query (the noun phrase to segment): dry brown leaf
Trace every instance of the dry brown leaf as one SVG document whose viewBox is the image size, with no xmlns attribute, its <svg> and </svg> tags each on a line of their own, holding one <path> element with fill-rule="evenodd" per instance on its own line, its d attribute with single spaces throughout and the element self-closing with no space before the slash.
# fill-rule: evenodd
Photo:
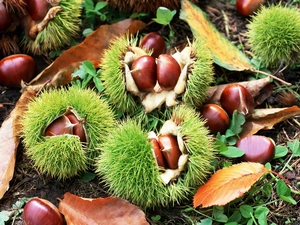
<svg viewBox="0 0 300 225">
<path fill-rule="evenodd" d="M 194 197 L 194 206 L 195 208 L 199 206 L 203 208 L 213 206 L 222 206 L 239 197 L 240 197 L 249 190 L 254 183 L 259 180 L 261 176 L 265 174 L 271 172 L 263 165 L 259 163 L 244 162 L 244 163 L 235 164 L 229 167 L 224 167 L 223 169 L 219 170 L 209 179 L 207 183 L 200 187 L 197 191 Z"/>
<path fill-rule="evenodd" d="M 272 129 L 275 124 L 300 115 L 300 108 L 297 106 L 291 106 L 293 107 L 282 108 L 260 109 L 255 109 L 251 116 L 247 119 L 246 123 L 243 126 L 243 130 L 241 134 L 239 135 L 241 138 L 247 136 L 257 133 L 259 130 L 263 130 Z"/>
<path fill-rule="evenodd" d="M 55 86 L 65 85 L 71 82 L 72 78 L 71 75 L 75 68 L 79 68 L 80 65 L 83 61 L 88 60 L 92 62 L 95 66 L 97 68 L 101 61 L 101 58 L 104 50 L 108 47 L 111 40 L 127 32 L 134 34 L 143 29 L 147 25 L 139 20 L 126 19 L 120 22 L 110 25 L 102 25 L 85 39 L 82 43 L 69 49 L 65 51 L 49 66 L 45 69 L 32 80 L 28 85 L 35 86 L 44 86 L 45 84 Z"/>
<path fill-rule="evenodd" d="M 240 84 L 246 88 L 255 99 L 260 95 L 262 89 L 263 89 L 268 85 L 270 84 L 270 78 L 268 77 L 265 78 L 256 80 L 240 82 L 238 83 Z M 220 97 L 222 93 L 222 92 L 226 86 L 230 85 L 230 83 L 226 84 L 224 84 L 216 86 L 210 87 L 206 95 L 206 103 L 212 103 L 220 105 Z M 263 97 L 266 98 L 269 96 L 270 96 L 271 92 L 270 92 Z M 260 99 L 258 103 L 257 101 L 257 104 L 261 103 L 262 99 Z"/>
<path fill-rule="evenodd" d="M 1 154 L 0 163 L 0 200 L 9 187 L 9 183 L 13 176 L 14 172 L 15 162 L 18 146 L 20 142 L 20 125 L 19 120 L 21 115 L 23 114 L 27 104 L 33 97 L 36 93 L 31 89 L 24 92 L 16 104 L 14 109 L 3 123 L 0 129 L 0 156 Z"/>
<path fill-rule="evenodd" d="M 119 198 L 112 197 L 91 199 L 83 198 L 77 196 L 67 192 L 64 195 L 64 200 L 59 199 L 60 201 L 59 206 L 59 210 L 65 217 L 66 221 L 68 225 L 98 225 L 102 224 L 117 225 L 136 225 L 134 224 L 144 225 L 149 224 L 146 220 L 144 212 L 136 206 L 131 204 L 127 201 Z"/>
</svg>

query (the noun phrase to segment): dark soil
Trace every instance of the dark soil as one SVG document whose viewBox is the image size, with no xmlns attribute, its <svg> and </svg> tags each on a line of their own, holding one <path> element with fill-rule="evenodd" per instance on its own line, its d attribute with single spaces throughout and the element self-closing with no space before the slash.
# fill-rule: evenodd
<svg viewBox="0 0 300 225">
<path fill-rule="evenodd" d="M 3 210 L 11 210 L 14 203 L 23 197 L 32 197 L 37 196 L 48 200 L 58 205 L 57 198 L 63 198 L 63 193 L 70 192 L 79 196 L 90 198 L 104 197 L 108 196 L 105 188 L 99 185 L 100 179 L 96 177 L 92 181 L 84 182 L 79 176 L 72 179 L 61 181 L 42 175 L 34 169 L 30 160 L 24 153 L 21 145 L 17 157 L 14 176 L 10 183 L 10 187 L 4 196 L 0 201 L 0 212 Z M 229 1 L 224 0 L 220 1 L 212 0 L 214 1 L 200 1 L 199 6 L 206 11 L 210 19 L 220 32 L 221 32 L 236 45 L 243 44 L 243 50 L 247 55 L 250 48 L 246 45 L 245 36 L 246 26 L 248 18 L 240 16 L 235 10 L 234 4 Z M 295 139 L 300 139 L 300 118 L 297 117 L 278 124 L 271 130 L 258 132 L 261 134 L 273 138 L 276 144 L 284 145 L 288 141 L 292 141 Z M 284 224 L 285 218 L 296 218 L 298 222 L 293 221 L 293 224 L 300 224 L 300 212 L 299 205 L 295 206 L 282 202 L 271 205 L 270 206 L 272 212 L 269 220 L 277 224 Z M 0 85 L 0 117 L 0 124 L 5 120 L 18 100 L 21 94 L 20 90 L 16 88 L 10 88 Z M 159 223 L 149 220 L 149 222 L 159 224 L 189 224 L 181 212 L 182 206 L 177 206 L 170 209 L 159 209 L 154 212 L 148 212 L 147 216 L 160 215 L 162 218 Z M 300 158 L 294 158 L 289 164 L 293 170 L 286 170 L 285 176 L 291 183 L 291 187 L 296 190 L 300 189 Z M 245 79 L 244 74 L 236 72 L 232 77 L 233 72 L 227 71 L 217 66 L 215 68 L 216 78 L 221 77 L 225 78 L 225 82 L 231 82 Z M 181 21 L 177 21 L 172 24 L 176 31 L 178 45 L 185 35 L 192 36 L 187 24 Z M 292 71 L 286 70 L 278 75 L 282 77 L 281 78 L 295 85 L 300 85 L 300 69 Z M 274 94 L 263 103 L 261 107 L 286 107 L 288 101 L 281 99 L 278 94 Z M 40 58 L 36 60 L 42 60 L 38 69 L 40 71 L 49 64 L 46 61 Z M 14 224 L 23 224 L 20 215 L 15 218 Z M 299 202 L 300 196 L 295 194 L 294 198 Z M 286 162 L 277 162 L 280 169 L 280 163 L 284 164 Z M 191 201 L 184 204 L 191 206 Z M 157 27 L 149 27 L 149 31 Z M 297 101 L 289 104 L 299 104 Z M 300 93 L 299 88 L 296 92 Z"/>
</svg>

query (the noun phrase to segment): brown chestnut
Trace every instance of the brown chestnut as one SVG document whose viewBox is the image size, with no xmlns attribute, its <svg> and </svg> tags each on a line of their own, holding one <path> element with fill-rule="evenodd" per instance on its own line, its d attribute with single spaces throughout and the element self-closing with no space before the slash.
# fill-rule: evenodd
<svg viewBox="0 0 300 225">
<path fill-rule="evenodd" d="M 155 32 L 151 32 L 146 35 L 145 35 L 141 41 L 141 42 L 140 46 L 142 47 L 153 51 L 151 55 L 152 56 L 156 59 L 159 55 L 164 53 L 165 51 L 165 43 L 164 39 L 159 33 Z"/>
<path fill-rule="evenodd" d="M 230 122 L 229 117 L 227 113 L 223 108 L 218 105 L 214 104 L 207 104 L 203 106 L 200 111 L 202 117 L 206 120 L 205 125 L 210 131 L 212 134 L 216 134 L 219 132 L 222 134 L 226 131 L 228 127 Z"/>
<path fill-rule="evenodd" d="M 172 90 L 175 86 L 176 85 L 180 75 L 181 71 L 180 65 L 179 64 L 171 55 L 165 54 L 160 54 L 156 61 L 157 63 L 157 80 L 161 88 L 165 90 Z"/>
<path fill-rule="evenodd" d="M 25 205 L 22 217 L 24 225 L 42 225 L 40 224 L 47 225 L 62 225 L 63 223 L 63 219 L 58 209 L 54 204 L 47 200 L 40 198 L 34 198 L 29 201 Z"/>
<path fill-rule="evenodd" d="M 251 114 L 254 109 L 255 105 L 253 97 L 251 95 L 247 89 L 243 86 L 239 84 L 235 83 L 234 84 L 230 84 L 224 88 L 224 89 L 221 94 L 220 98 L 220 102 L 221 106 L 228 114 L 230 116 L 232 115 L 234 110 L 236 110 L 240 113 L 244 114 L 246 116 L 250 114 Z"/>
<path fill-rule="evenodd" d="M 64 115 L 62 115 L 55 120 L 46 128 L 45 132 L 45 136 L 53 136 L 65 134 L 73 134 L 73 128 L 75 125 L 71 123 L 68 117 Z"/>
<path fill-rule="evenodd" d="M 23 54 L 14 54 L 16 55 L 11 55 L 4 58 L 0 61 L 0 83 L 10 87 L 16 87 L 20 88 L 21 86 L 21 81 L 29 82 L 33 77 L 35 75 L 36 69 L 36 64 L 34 60 L 31 56 Z"/>
<path fill-rule="evenodd" d="M 237 142 L 236 147 L 237 147 L 242 150 L 245 154 L 242 156 L 241 160 L 243 161 L 256 162 L 264 164 L 273 160 L 275 155 L 275 146 L 274 141 L 270 138 L 264 136 L 258 135 L 250 135 L 252 136 L 247 136 L 241 139 Z"/>
<path fill-rule="evenodd" d="M 12 22 L 12 19 L 10 14 L 6 8 L 3 2 L 1 0 L 0 5 L 0 32 L 6 31 L 8 29 Z"/>
<path fill-rule="evenodd" d="M 238 13 L 244 16 L 249 16 L 253 14 L 254 12 L 258 10 L 260 6 L 264 3 L 264 0 L 236 0 L 236 9 Z"/>
<path fill-rule="evenodd" d="M 75 135 L 79 136 L 81 142 L 86 142 L 86 133 L 84 127 L 84 122 L 83 120 L 79 120 L 73 113 L 69 113 L 71 114 L 66 115 L 70 122 L 74 125 L 73 130 L 73 135 Z"/>
<path fill-rule="evenodd" d="M 26 0 L 26 4 L 27 6 L 26 8 L 28 13 L 32 19 L 32 20 L 39 21 L 43 20 L 47 13 L 49 9 L 49 3 L 45 0 Z"/>
<path fill-rule="evenodd" d="M 152 56 L 146 55 L 136 58 L 131 67 L 131 74 L 140 92 L 151 92 L 156 84 L 157 75 L 156 72 L 156 64 L 155 60 Z"/>
<path fill-rule="evenodd" d="M 166 134 L 158 137 L 158 141 L 160 148 L 162 152 L 168 168 L 173 169 L 177 169 L 178 167 L 178 161 L 181 154 L 182 154 L 179 148 L 176 136 L 170 134 Z"/>
<path fill-rule="evenodd" d="M 150 139 L 152 146 L 154 155 L 158 166 L 164 168 L 166 168 L 165 162 L 162 152 L 161 152 L 158 140 L 155 138 L 150 138 Z"/>
</svg>

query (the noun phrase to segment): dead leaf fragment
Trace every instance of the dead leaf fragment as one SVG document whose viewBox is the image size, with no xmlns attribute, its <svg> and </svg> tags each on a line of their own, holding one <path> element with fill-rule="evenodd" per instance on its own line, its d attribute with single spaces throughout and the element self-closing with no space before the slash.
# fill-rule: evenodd
<svg viewBox="0 0 300 225">
<path fill-rule="evenodd" d="M 222 206 L 239 197 L 240 197 L 250 189 L 252 185 L 256 182 L 265 174 L 270 172 L 263 164 L 257 163 L 244 162 L 228 167 L 219 170 L 209 179 L 207 183 L 200 187 L 197 191 L 194 197 L 194 208 L 200 206 L 203 208 L 213 206 Z"/>
<path fill-rule="evenodd" d="M 239 134 L 240 138 L 245 137 L 256 133 L 260 130 L 265 130 L 272 129 L 274 125 L 281 122 L 294 117 L 300 115 L 300 108 L 297 106 L 291 106 L 293 107 L 281 108 L 259 109 L 255 109 L 251 116 L 249 118 L 248 117 L 246 122 L 243 126 L 243 130 L 241 134 Z"/>
<path fill-rule="evenodd" d="M 91 199 L 83 198 L 77 196 L 67 192 L 64 195 L 64 200 L 59 199 L 60 201 L 59 206 L 59 210 L 65 217 L 66 221 L 68 225 L 98 225 L 102 224 L 117 225 L 136 225 L 134 224 L 144 225 L 149 224 L 146 220 L 144 212 L 136 206 L 131 204 L 127 201 L 119 198 L 112 197 Z"/>
<path fill-rule="evenodd" d="M 32 90 L 27 90 L 23 94 L 16 104 L 14 109 L 3 123 L 0 129 L 0 156 L 1 154 L 0 163 L 0 200 L 9 187 L 9 183 L 13 176 L 14 172 L 15 163 L 18 146 L 20 142 L 20 125 L 19 121 L 22 114 L 23 115 L 26 105 L 33 97 L 36 93 Z"/>
</svg>

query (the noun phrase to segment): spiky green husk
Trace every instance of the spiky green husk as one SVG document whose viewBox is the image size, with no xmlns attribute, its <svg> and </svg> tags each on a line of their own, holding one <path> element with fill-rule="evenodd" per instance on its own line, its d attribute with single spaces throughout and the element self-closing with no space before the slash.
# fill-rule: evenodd
<svg viewBox="0 0 300 225">
<path fill-rule="evenodd" d="M 115 122 L 113 114 L 108 105 L 105 101 L 101 100 L 99 95 L 91 89 L 84 89 L 74 86 L 68 89 L 64 88 L 45 91 L 38 97 L 28 104 L 28 109 L 25 113 L 22 119 L 22 129 L 23 139 L 27 154 L 32 158 L 36 167 L 43 173 L 49 174 L 54 177 L 65 178 L 70 177 L 85 169 L 91 165 L 93 159 L 98 156 L 100 151 L 98 147 L 100 143 L 104 141 L 111 129 L 115 126 Z M 66 112 L 69 107 L 82 119 L 86 119 L 85 127 L 88 137 L 88 142 L 87 146 L 80 141 L 78 136 L 60 135 L 49 138 L 43 135 L 47 126 L 58 117 Z M 65 157 L 57 158 L 57 150 L 62 155 L 71 157 Z M 47 163 L 53 166 L 48 168 Z M 44 154 L 45 151 L 49 154 Z"/>
<path fill-rule="evenodd" d="M 299 58 L 300 54 L 300 13 L 298 9 L 291 7 L 286 7 L 279 5 L 273 5 L 268 7 L 262 6 L 260 10 L 252 17 L 252 21 L 248 25 L 248 41 L 255 55 L 268 67 L 278 67 L 283 59 L 287 65 L 288 64 L 292 63 Z"/>
<path fill-rule="evenodd" d="M 188 165 L 176 182 L 166 185 L 161 181 L 159 169 L 156 164 L 151 149 L 151 145 L 148 139 L 148 134 L 141 128 L 141 124 L 135 120 L 130 119 L 122 123 L 119 127 L 114 129 L 107 140 L 101 146 L 102 151 L 96 165 L 98 173 L 102 176 L 104 181 L 107 185 L 109 190 L 113 195 L 126 199 L 143 208 L 153 208 L 163 206 L 170 206 L 189 198 L 192 193 L 205 181 L 206 177 L 211 170 L 211 161 L 213 157 L 213 152 L 212 141 L 204 124 L 199 118 L 199 115 L 192 109 L 185 106 L 179 106 L 174 109 L 173 116 L 182 128 L 181 133 L 185 142 L 186 148 L 189 155 Z"/>
<path fill-rule="evenodd" d="M 205 42 L 201 39 L 195 39 L 192 45 L 193 47 L 193 52 L 197 59 L 190 67 L 189 72 L 186 91 L 184 92 L 183 99 L 184 103 L 190 106 L 198 107 L 205 101 L 206 93 L 213 79 L 214 72 L 213 71 L 213 62 L 211 54 Z"/>
<path fill-rule="evenodd" d="M 125 84 L 124 71 L 123 59 L 125 54 L 128 50 L 128 47 L 137 45 L 137 39 L 133 38 L 129 39 L 125 34 L 119 38 L 113 40 L 108 49 L 104 53 L 102 60 L 101 66 L 102 70 L 101 74 L 101 78 L 103 81 L 104 91 L 106 96 L 108 96 L 108 102 L 114 107 L 116 111 L 121 111 L 125 113 L 133 113 L 138 109 L 137 99 L 134 99 L 134 96 L 128 92 L 127 92 Z"/>
<path fill-rule="evenodd" d="M 81 13 L 81 8 L 82 0 L 61 0 L 59 4 L 63 9 L 57 13 L 55 17 L 51 20 L 43 31 L 39 33 L 35 39 L 30 38 L 25 35 L 21 41 L 21 45 L 27 53 L 28 52 L 37 55 L 47 54 L 51 51 L 59 50 L 65 46 L 70 44 L 71 40 L 77 35 L 80 28 L 81 21 L 80 17 Z"/>
</svg>

